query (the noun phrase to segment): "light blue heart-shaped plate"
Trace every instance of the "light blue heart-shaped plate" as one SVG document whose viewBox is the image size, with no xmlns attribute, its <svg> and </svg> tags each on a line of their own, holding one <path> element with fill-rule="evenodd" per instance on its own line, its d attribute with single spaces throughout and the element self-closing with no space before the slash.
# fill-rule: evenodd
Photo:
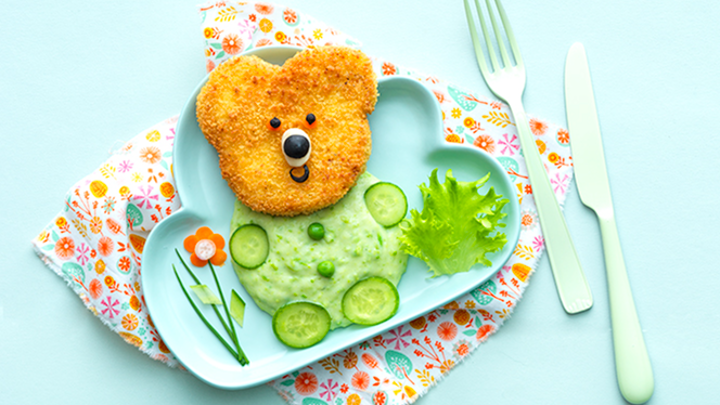
<svg viewBox="0 0 720 405">
<path fill-rule="evenodd" d="M 243 328 L 237 328 L 241 345 L 251 364 L 241 367 L 202 322 L 187 301 L 173 273 L 172 264 L 176 266 L 186 285 L 194 284 L 175 256 L 176 247 L 183 253 L 183 239 L 205 224 L 228 240 L 235 196 L 221 176 L 217 152 L 206 140 L 198 126 L 195 106 L 196 98 L 207 78 L 198 85 L 180 115 L 174 147 L 174 174 L 182 208 L 158 224 L 151 233 L 145 245 L 141 277 L 145 300 L 153 320 L 163 340 L 183 365 L 200 379 L 218 388 L 237 389 L 251 387 L 281 376 L 420 316 L 475 288 L 496 273 L 512 254 L 519 236 L 519 208 L 512 183 L 500 163 L 478 148 L 446 143 L 443 138 L 441 109 L 433 93 L 418 81 L 404 77 L 383 77 L 378 80 L 379 97 L 373 114 L 369 117 L 373 148 L 366 170 L 380 179 L 397 184 L 407 195 L 410 208 L 422 210 L 422 197 L 417 185 L 426 183 L 432 170 L 438 167 L 441 181 L 449 168 L 459 180 L 474 181 L 491 172 L 490 179 L 481 192 L 491 187 L 511 201 L 502 209 L 507 213 L 504 229 L 508 242 L 502 250 L 489 256 L 493 267 L 477 265 L 468 272 L 433 278 L 425 263 L 411 256 L 398 288 L 401 301 L 398 313 L 386 322 L 370 327 L 355 325 L 331 331 L 319 344 L 303 350 L 291 349 L 279 342 L 273 334 L 270 316 L 258 308 L 240 284 L 229 262 L 217 270 L 226 298 L 232 289 L 237 290 L 247 303 Z M 247 52 L 275 64 L 280 64 L 300 50 L 293 47 L 264 47 Z M 208 268 L 194 270 L 197 276 L 214 290 L 215 284 Z M 223 328 L 207 306 L 202 306 L 208 318 L 223 335 Z"/>
</svg>

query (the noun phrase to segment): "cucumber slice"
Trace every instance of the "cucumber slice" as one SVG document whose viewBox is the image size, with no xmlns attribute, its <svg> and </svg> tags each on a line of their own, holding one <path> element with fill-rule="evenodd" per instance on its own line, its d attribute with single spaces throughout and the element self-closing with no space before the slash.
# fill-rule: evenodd
<svg viewBox="0 0 720 405">
<path fill-rule="evenodd" d="M 266 231 L 260 226 L 255 224 L 246 224 L 235 230 L 230 239 L 229 247 L 232 258 L 235 263 L 240 266 L 247 269 L 253 269 L 258 267 L 264 263 L 268 256 L 269 252 L 269 244 Z"/>
<path fill-rule="evenodd" d="M 312 346 L 321 341 L 326 335 L 330 329 L 331 322 L 331 318 L 328 312 L 323 306 L 316 303 L 305 301 L 296 301 L 284 305 L 275 312 L 272 323 L 274 333 L 279 340 L 286 345 L 293 348 L 304 348 Z"/>
<path fill-rule="evenodd" d="M 397 312 L 399 305 L 399 295 L 395 286 L 386 278 L 376 276 L 360 280 L 345 293 L 342 302 L 342 309 L 344 316 L 354 323 L 365 325 L 373 325 L 378 324 L 392 317 Z"/>
<path fill-rule="evenodd" d="M 231 300 L 230 307 L 229 311 L 232 318 L 242 327 L 244 320 L 244 312 L 246 305 L 244 301 L 235 290 L 232 290 Z"/>
<path fill-rule="evenodd" d="M 385 227 L 391 227 L 396 225 L 402 221 L 405 217 L 408 209 L 408 205 L 406 197 L 404 193 L 397 185 L 386 182 L 377 182 L 367 189 L 364 195 L 364 199 L 367 207 L 370 213 L 377 223 Z"/>
<path fill-rule="evenodd" d="M 200 285 L 194 285 L 190 286 L 191 290 L 193 291 L 203 304 L 210 305 L 221 305 L 222 302 L 207 285 L 202 284 Z"/>
</svg>

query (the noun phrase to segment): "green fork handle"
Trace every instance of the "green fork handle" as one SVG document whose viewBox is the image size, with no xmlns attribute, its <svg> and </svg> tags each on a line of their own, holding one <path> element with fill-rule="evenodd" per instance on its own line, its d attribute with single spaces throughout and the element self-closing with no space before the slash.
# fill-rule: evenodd
<svg viewBox="0 0 720 405">
<path fill-rule="evenodd" d="M 649 400 L 654 390 L 654 378 L 648 354 L 639 322 L 624 262 L 613 212 L 598 212 L 604 251 L 605 263 L 607 274 L 613 339 L 617 377 L 620 390 L 624 398 L 632 404 L 641 404 Z"/>
<path fill-rule="evenodd" d="M 589 309 L 593 302 L 592 296 L 564 218 L 543 165 L 522 104 L 519 100 L 513 101 L 507 100 L 514 117 L 532 187 L 532 193 L 535 201 L 552 271 L 560 299 L 566 312 L 570 314 L 578 313 Z"/>
</svg>

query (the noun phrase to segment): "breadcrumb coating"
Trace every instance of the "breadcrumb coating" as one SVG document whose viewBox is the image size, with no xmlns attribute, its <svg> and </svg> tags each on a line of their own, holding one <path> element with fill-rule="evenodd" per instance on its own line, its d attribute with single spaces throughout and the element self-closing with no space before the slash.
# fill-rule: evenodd
<svg viewBox="0 0 720 405">
<path fill-rule="evenodd" d="M 358 50 L 341 47 L 318 47 L 298 53 L 281 67 L 270 64 L 254 56 L 241 56 L 230 59 L 216 68 L 197 98 L 197 116 L 200 128 L 210 143 L 218 150 L 221 174 L 241 202 L 253 210 L 276 216 L 293 216 L 312 213 L 333 204 L 345 195 L 363 171 L 371 152 L 371 135 L 367 117 L 374 109 L 377 97 L 377 80 L 368 57 Z M 285 160 L 281 143 L 282 134 L 289 128 L 300 128 L 308 134 L 312 145 L 308 166 L 310 178 L 302 183 L 294 182 L 290 175 L 291 166 Z M 276 116 L 282 125 L 274 131 L 268 124 Z M 309 127 L 305 119 L 310 112 L 316 116 L 316 122 Z"/>
</svg>

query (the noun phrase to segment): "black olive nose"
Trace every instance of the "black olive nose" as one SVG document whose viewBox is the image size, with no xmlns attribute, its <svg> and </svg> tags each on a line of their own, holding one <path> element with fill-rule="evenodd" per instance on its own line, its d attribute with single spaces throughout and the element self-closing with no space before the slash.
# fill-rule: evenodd
<svg viewBox="0 0 720 405">
<path fill-rule="evenodd" d="M 307 155 L 309 150 L 310 146 L 309 140 L 305 137 L 298 135 L 292 135 L 287 137 L 283 145 L 283 150 L 286 155 L 292 158 L 298 159 L 302 158 Z"/>
</svg>

